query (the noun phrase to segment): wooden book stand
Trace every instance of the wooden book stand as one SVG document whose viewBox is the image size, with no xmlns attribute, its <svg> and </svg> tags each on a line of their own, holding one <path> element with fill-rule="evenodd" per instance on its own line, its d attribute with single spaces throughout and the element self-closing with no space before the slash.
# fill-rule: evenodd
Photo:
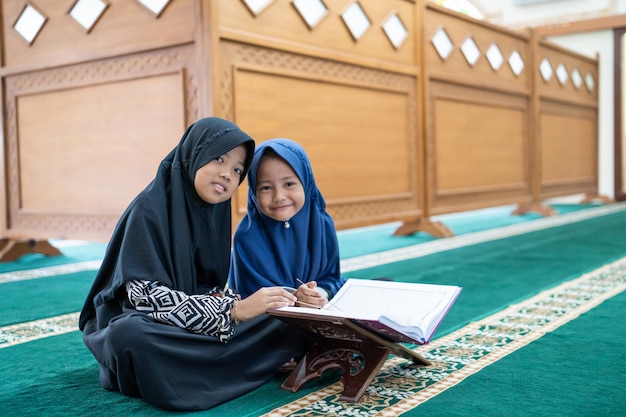
<svg viewBox="0 0 626 417">
<path fill-rule="evenodd" d="M 321 376 L 323 372 L 329 369 L 339 369 L 343 371 L 342 377 L 344 389 L 340 400 L 357 403 L 390 354 L 396 355 L 413 361 L 414 364 L 425 366 L 431 364 L 425 358 L 397 342 L 387 340 L 345 318 L 317 316 L 313 319 L 310 315 L 278 310 L 268 310 L 268 314 L 288 323 L 299 326 L 315 336 L 315 341 L 304 357 L 283 383 L 281 388 L 295 393 L 305 382 Z"/>
</svg>

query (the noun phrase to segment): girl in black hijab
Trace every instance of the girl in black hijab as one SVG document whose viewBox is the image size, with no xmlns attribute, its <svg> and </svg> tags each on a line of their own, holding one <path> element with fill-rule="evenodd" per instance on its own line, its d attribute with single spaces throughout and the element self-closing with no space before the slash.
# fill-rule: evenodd
<svg viewBox="0 0 626 417">
<path fill-rule="evenodd" d="M 294 357 L 303 356 L 308 340 L 296 329 L 264 315 L 265 310 L 294 304 L 295 297 L 280 287 L 263 288 L 243 300 L 231 290 L 224 290 L 228 274 L 231 244 L 231 198 L 247 173 L 254 151 L 254 140 L 231 122 L 216 118 L 204 118 L 188 127 L 180 142 L 160 164 L 156 177 L 131 203 L 121 217 L 106 251 L 103 262 L 81 312 L 79 323 L 85 343 L 100 364 L 100 383 L 107 389 L 143 399 L 159 407 L 174 410 L 200 410 L 207 409 L 252 390 L 272 378 L 279 366 Z"/>
</svg>

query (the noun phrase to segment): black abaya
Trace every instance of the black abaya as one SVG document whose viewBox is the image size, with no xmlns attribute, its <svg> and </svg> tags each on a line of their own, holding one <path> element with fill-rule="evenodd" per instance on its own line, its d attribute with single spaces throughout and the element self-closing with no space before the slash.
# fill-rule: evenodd
<svg viewBox="0 0 626 417">
<path fill-rule="evenodd" d="M 118 316 L 110 322 L 108 327 L 89 336 L 85 342 L 101 364 L 100 381 L 103 387 L 133 397 L 141 397 L 150 403 L 168 410 L 204 410 L 242 395 L 260 386 L 272 378 L 281 364 L 302 354 L 306 348 L 305 339 L 291 327 L 273 318 L 265 316 L 240 324 L 227 344 L 220 343 L 216 337 L 195 334 L 181 328 L 158 323 L 146 315 L 138 312 L 132 312 Z"/>
<path fill-rule="evenodd" d="M 241 180 L 246 176 L 254 149 L 254 140 L 232 123 L 218 118 L 204 118 L 189 127 L 178 144 L 162 162 L 153 181 L 131 203 L 120 219 L 107 248 L 103 262 L 85 302 L 79 321 L 84 341 L 100 364 L 100 381 L 105 388 L 138 397 L 163 408 L 175 410 L 200 410 L 209 408 L 252 390 L 270 379 L 281 364 L 304 355 L 307 340 L 298 330 L 267 316 L 236 326 L 234 334 L 227 343 L 220 342 L 216 337 L 198 334 L 184 328 L 158 322 L 149 315 L 133 309 L 126 295 L 126 283 L 130 281 L 149 281 L 190 295 L 207 293 L 214 287 L 223 288 L 226 283 L 230 260 L 231 224 L 231 200 L 216 204 L 210 204 L 202 200 L 194 188 L 195 172 L 241 144 L 248 149 Z"/>
</svg>

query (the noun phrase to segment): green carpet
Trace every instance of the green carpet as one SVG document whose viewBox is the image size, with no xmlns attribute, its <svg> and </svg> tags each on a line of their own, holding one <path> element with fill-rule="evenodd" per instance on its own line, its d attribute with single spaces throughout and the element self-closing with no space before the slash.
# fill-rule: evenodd
<svg viewBox="0 0 626 417">
<path fill-rule="evenodd" d="M 626 293 L 621 293 L 573 321 L 484 369 L 451 389 L 431 399 L 406 416 L 473 416 L 514 416 L 518 417 L 555 416 L 625 416 L 626 410 L 626 335 L 623 331 Z"/>
<path fill-rule="evenodd" d="M 620 387 L 624 387 L 624 336 L 613 337 L 623 323 L 625 294 L 620 294 L 548 334 L 510 354 L 406 412 L 406 416 L 491 415 L 623 415 L 625 401 Z M 347 272 L 347 276 L 367 279 L 384 276 L 404 281 L 460 285 L 465 289 L 438 331 L 433 345 L 467 326 L 537 294 L 626 256 L 626 211 L 622 210 L 594 218 L 442 251 L 419 257 Z M 109 414 L 119 416 L 156 416 L 174 414 L 153 408 L 141 401 L 106 391 L 99 386 L 96 362 L 83 345 L 78 331 L 21 343 L 6 339 L 20 337 L 20 330 L 8 336 L 0 335 L 0 408 L 5 414 L 83 416 Z M 78 311 L 95 273 L 93 269 L 34 279 L 13 280 L 0 277 L 0 327 Z M 340 415 L 363 416 L 374 415 L 362 405 L 329 400 L 324 402 L 326 408 L 304 408 L 287 413 L 273 410 L 337 383 L 338 374 L 330 372 L 317 380 L 308 382 L 297 394 L 279 389 L 281 377 L 245 396 L 205 412 L 193 413 L 174 413 L 214 416 L 303 415 Z M 63 254 L 69 259 L 42 259 L 35 256 L 2 266 L 5 273 L 97 259 L 91 252 L 76 247 L 73 253 Z M 340 234 L 342 257 L 368 255 L 376 238 L 367 239 L 368 244 L 350 252 L 350 234 L 360 235 L 358 241 L 364 241 L 362 231 Z M 385 393 L 388 384 L 375 382 L 364 396 L 390 399 L 404 395 L 405 390 Z M 386 238 L 379 249 L 388 250 L 421 244 L 417 235 L 389 245 Z M 390 368 L 390 378 L 397 378 L 394 372 L 418 372 L 398 364 Z M 379 228 L 371 228 L 372 235 L 381 233 Z"/>
<path fill-rule="evenodd" d="M 77 273 L 58 275 L 44 278 L 5 283 L 0 285 L 0 291 L 2 302 L 0 321 L 1 326 L 65 314 L 77 312 L 82 308 L 86 296 L 93 282 L 95 271 L 91 270 Z M 24 299 L 27 294 L 27 300 Z"/>
</svg>

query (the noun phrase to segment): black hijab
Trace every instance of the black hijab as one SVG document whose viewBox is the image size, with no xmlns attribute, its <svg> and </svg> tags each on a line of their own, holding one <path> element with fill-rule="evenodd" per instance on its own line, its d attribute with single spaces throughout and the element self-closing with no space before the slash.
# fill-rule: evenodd
<svg viewBox="0 0 626 417">
<path fill-rule="evenodd" d="M 217 118 L 204 118 L 191 125 L 186 131 L 179 143 L 160 164 L 155 179 L 133 200 L 120 219 L 114 231 L 102 264 L 82 310 L 79 322 L 80 329 L 89 332 L 106 327 L 110 319 L 121 314 L 124 300 L 118 291 L 126 281 L 135 280 L 158 281 L 172 288 L 190 294 L 202 293 L 216 286 L 223 287 L 228 276 L 231 242 L 231 200 L 217 204 L 209 204 L 202 200 L 195 191 L 194 180 L 196 171 L 212 160 L 243 144 L 248 149 L 241 182 L 246 176 L 254 151 L 254 140 L 230 121 Z"/>
</svg>

